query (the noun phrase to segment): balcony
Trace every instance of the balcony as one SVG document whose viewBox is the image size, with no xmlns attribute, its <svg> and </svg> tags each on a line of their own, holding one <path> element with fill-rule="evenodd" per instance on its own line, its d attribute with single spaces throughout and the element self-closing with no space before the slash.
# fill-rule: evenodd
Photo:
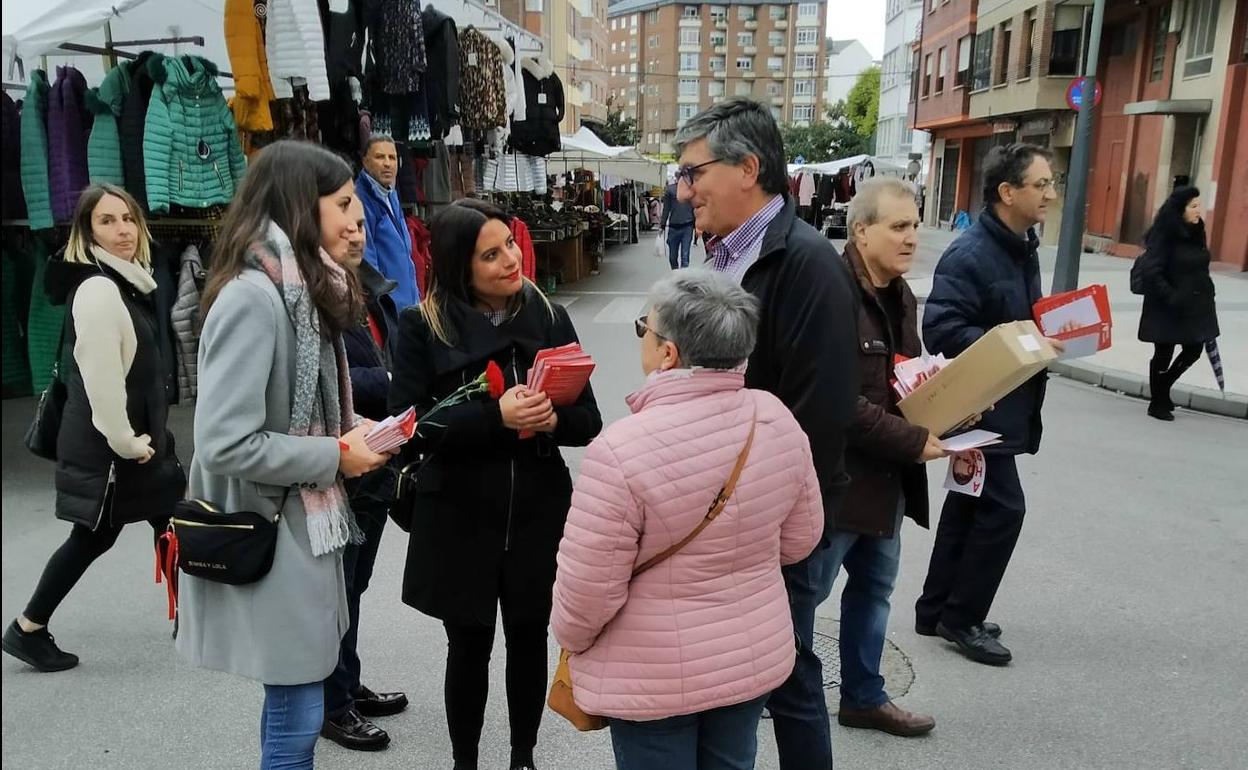
<svg viewBox="0 0 1248 770">
<path fill-rule="evenodd" d="M 814 17 L 799 17 L 796 22 L 797 27 L 812 26 L 818 27 L 821 20 L 815 15 Z"/>
<path fill-rule="evenodd" d="M 726 77 L 726 65 L 722 64 L 717 65 L 712 63 L 711 70 L 712 76 L 721 78 Z"/>
<path fill-rule="evenodd" d="M 756 73 L 752 70 L 748 70 L 741 73 L 741 77 L 746 80 L 753 80 L 757 77 Z"/>
<path fill-rule="evenodd" d="M 774 80 L 783 81 L 787 80 L 787 77 L 783 71 L 778 70 L 770 72 L 770 78 Z"/>
<path fill-rule="evenodd" d="M 700 17 L 682 17 L 679 21 L 679 27 L 685 27 L 700 28 L 702 24 Z"/>
<path fill-rule="evenodd" d="M 779 46 L 773 46 L 772 49 L 774 55 L 779 56 L 786 56 L 788 52 L 787 46 L 783 45 Z"/>
<path fill-rule="evenodd" d="M 777 19 L 779 20 L 774 20 L 773 25 L 774 29 L 779 30 L 787 30 L 789 26 L 789 22 L 785 19 Z"/>
<path fill-rule="evenodd" d="M 749 30 L 757 30 L 759 26 L 759 22 L 755 19 L 754 19 L 744 21 L 744 29 Z"/>
<path fill-rule="evenodd" d="M 681 77 L 701 77 L 701 71 L 696 68 L 692 69 L 680 69 L 677 74 Z"/>
<path fill-rule="evenodd" d="M 714 18 L 714 28 L 718 30 L 728 30 L 728 22 L 726 18 L 716 17 L 718 18 Z"/>
<path fill-rule="evenodd" d="M 726 55 L 727 50 L 725 45 L 718 45 L 713 47 L 713 52 L 718 55 Z"/>
<path fill-rule="evenodd" d="M 784 106 L 786 102 L 786 98 L 782 95 L 774 96 L 770 99 L 773 106 Z"/>
<path fill-rule="evenodd" d="M 699 101 L 699 96 L 696 94 L 680 94 L 677 98 L 678 104 L 697 104 Z"/>
<path fill-rule="evenodd" d="M 743 54 L 748 55 L 755 55 L 759 52 L 756 46 L 745 46 L 742 50 Z"/>
<path fill-rule="evenodd" d="M 681 43 L 678 47 L 678 53 L 692 53 L 697 54 L 702 52 L 701 44 L 691 44 Z"/>
</svg>

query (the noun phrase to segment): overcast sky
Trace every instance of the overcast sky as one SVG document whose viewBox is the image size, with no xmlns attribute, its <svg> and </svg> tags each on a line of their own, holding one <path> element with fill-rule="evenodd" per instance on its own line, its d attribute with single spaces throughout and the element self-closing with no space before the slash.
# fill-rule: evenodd
<svg viewBox="0 0 1248 770">
<path fill-rule="evenodd" d="M 885 33 L 885 0 L 828 0 L 828 35 L 835 39 L 859 39 L 876 60 L 882 59 Z"/>
</svg>

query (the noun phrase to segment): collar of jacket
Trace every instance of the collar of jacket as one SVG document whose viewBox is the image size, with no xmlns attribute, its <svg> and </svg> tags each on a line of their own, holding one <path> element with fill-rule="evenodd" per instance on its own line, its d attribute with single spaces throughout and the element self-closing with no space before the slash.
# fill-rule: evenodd
<svg viewBox="0 0 1248 770">
<path fill-rule="evenodd" d="M 678 403 L 700 396 L 715 393 L 741 390 L 744 386 L 744 371 L 697 368 L 653 372 L 640 389 L 626 397 L 626 402 L 632 412 L 637 413 L 649 407 L 664 404 Z"/>
<path fill-rule="evenodd" d="M 114 281 L 122 291 L 136 301 L 149 301 L 153 299 L 155 283 L 150 273 L 139 265 L 108 255 L 109 259 L 97 259 L 91 263 L 66 262 L 63 248 L 49 259 L 44 277 L 44 288 L 52 305 L 63 305 L 82 282 L 94 276 L 102 274 Z M 113 262 L 127 264 L 129 275 L 124 275 L 113 267 Z M 142 272 L 147 276 L 145 281 L 132 271 Z M 153 287 L 144 291 L 136 282 Z"/>
<path fill-rule="evenodd" d="M 991 206 L 986 206 L 979 219 L 978 224 L 999 244 L 1010 254 L 1016 258 L 1023 260 L 1038 253 L 1039 241 L 1034 228 L 1029 228 L 1025 235 L 1021 236 L 1006 226 L 996 213 Z"/>
<path fill-rule="evenodd" d="M 452 299 L 446 303 L 446 314 L 455 333 L 453 345 L 448 347 L 448 360 L 450 371 L 461 369 L 516 345 L 535 352 L 546 346 L 549 315 L 545 304 L 532 287 L 526 284 L 523 290 L 524 300 L 517 314 L 496 328 L 483 312 L 462 300 Z"/>
<path fill-rule="evenodd" d="M 844 256 L 855 275 L 864 293 L 873 298 L 878 298 L 879 289 L 874 284 L 866 267 L 864 259 L 852 240 L 847 242 L 843 252 Z M 908 285 L 903 276 L 897 276 L 889 283 L 889 287 L 895 286 L 899 281 L 903 288 L 903 293 L 908 290 Z"/>
<path fill-rule="evenodd" d="M 554 72 L 553 63 L 543 55 L 539 57 L 529 57 L 522 60 L 522 68 L 538 80 L 543 80 L 551 76 Z"/>
<path fill-rule="evenodd" d="M 363 184 L 357 184 L 357 188 L 362 187 L 374 197 L 388 203 L 390 199 L 390 194 L 397 194 L 397 187 L 387 188 L 377 180 L 366 170 L 362 170 L 358 179 Z"/>
<path fill-rule="evenodd" d="M 362 259 L 357 268 L 356 273 L 367 300 L 374 300 L 390 294 L 398 287 L 398 283 L 387 278 L 369 263 Z"/>
<path fill-rule="evenodd" d="M 772 220 L 765 231 L 759 255 L 754 265 L 756 265 L 778 252 L 784 251 L 786 247 L 789 233 L 796 217 L 796 204 L 792 197 L 786 193 L 782 193 L 785 204 Z"/>
</svg>

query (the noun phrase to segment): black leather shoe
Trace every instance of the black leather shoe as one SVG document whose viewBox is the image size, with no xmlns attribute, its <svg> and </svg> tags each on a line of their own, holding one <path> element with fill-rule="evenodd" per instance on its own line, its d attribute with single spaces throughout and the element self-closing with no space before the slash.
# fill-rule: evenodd
<svg viewBox="0 0 1248 770">
<path fill-rule="evenodd" d="M 937 634 L 946 640 L 954 643 L 965 656 L 975 661 L 990 665 L 1006 665 L 1012 660 L 1012 654 L 1008 649 L 985 631 L 982 624 L 963 629 L 951 629 L 943 623 L 937 623 Z"/>
<path fill-rule="evenodd" d="M 1149 416 L 1159 420 L 1169 422 L 1175 420 L 1174 413 L 1155 403 L 1150 403 L 1147 412 Z"/>
<path fill-rule="evenodd" d="M 67 670 L 77 666 L 79 662 L 78 656 L 62 651 L 56 644 L 54 639 L 45 627 L 33 632 L 23 632 L 15 619 L 2 635 L 2 650 L 42 672 L 51 672 Z"/>
<path fill-rule="evenodd" d="M 355 709 L 361 715 L 369 717 L 381 717 L 395 715 L 406 709 L 409 702 L 407 697 L 403 692 L 381 693 L 376 693 L 363 686 L 354 696 Z"/>
<path fill-rule="evenodd" d="M 916 621 L 915 631 L 917 635 L 933 637 L 938 635 L 935 625 L 926 625 Z M 982 625 L 984 630 L 987 634 L 995 639 L 1001 637 L 1001 629 L 999 625 L 995 623 L 985 621 Z"/>
<path fill-rule="evenodd" d="M 335 719 L 327 718 L 323 723 L 320 735 L 348 749 L 363 751 L 378 751 L 386 748 L 390 741 L 389 735 L 382 729 L 365 718 L 357 711 L 353 709 Z"/>
</svg>

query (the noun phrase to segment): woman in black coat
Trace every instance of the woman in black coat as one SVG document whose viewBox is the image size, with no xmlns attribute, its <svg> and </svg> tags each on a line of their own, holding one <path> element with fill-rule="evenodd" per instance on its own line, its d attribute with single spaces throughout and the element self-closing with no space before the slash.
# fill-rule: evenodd
<svg viewBox="0 0 1248 770">
<path fill-rule="evenodd" d="M 500 604 L 507 645 L 507 691 L 511 732 L 511 770 L 531 769 L 547 683 L 547 631 L 558 548 L 573 489 L 559 446 L 584 446 L 601 430 L 601 416 L 588 386 L 572 406 L 553 406 L 546 396 L 523 385 L 537 352 L 578 340 L 566 309 L 550 303 L 521 273 L 521 254 L 511 234 L 508 215 L 488 203 L 466 200 L 447 207 L 431 224 L 432 273 L 423 302 L 401 314 L 389 404 L 392 413 L 416 406 L 419 436 L 407 446 L 402 462 L 411 463 L 419 452 L 429 458 L 417 477 L 410 511 L 411 531 L 403 589 L 403 602 L 444 622 L 448 638 L 446 706 L 456 770 L 475 770 L 487 696 L 489 660 Z M 507 390 L 497 401 L 483 394 L 422 419 L 436 402 L 481 375 L 491 361 L 503 369 Z M 534 438 L 520 439 L 522 429 L 536 432 Z"/>
<path fill-rule="evenodd" d="M 1138 338 L 1154 344 L 1155 351 L 1150 363 L 1150 401 L 1148 415 L 1164 421 L 1173 421 L 1174 405 L 1170 397 L 1171 388 L 1178 378 L 1200 358 L 1204 345 L 1219 335 L 1215 304 L 1215 291 L 1209 269 L 1211 258 L 1207 245 L 1199 189 L 1192 187 L 1181 187 L 1173 192 L 1161 207 L 1145 238 L 1145 252 L 1141 257 L 1145 288 Z M 1182 346 L 1179 355 L 1174 356 L 1175 346 Z"/>
<path fill-rule="evenodd" d="M 157 536 L 164 532 L 172 507 L 185 491 L 185 474 L 175 454 L 173 436 L 167 431 L 168 395 L 164 384 L 165 352 L 160 342 L 169 319 L 158 314 L 155 299 L 157 284 L 152 275 L 150 237 L 139 204 L 127 192 L 111 185 L 94 185 L 81 192 L 66 248 L 50 260 L 46 273 L 46 289 L 53 302 L 68 307 L 58 359 L 69 365 L 61 376 L 66 392 L 56 444 L 55 515 L 73 525 L 67 540 L 52 554 L 24 611 L 3 633 L 3 650 L 41 671 L 60 671 L 77 666 L 78 656 L 62 651 L 46 629 L 52 615 L 93 562 L 113 546 L 125 524 L 149 520 Z"/>
</svg>

